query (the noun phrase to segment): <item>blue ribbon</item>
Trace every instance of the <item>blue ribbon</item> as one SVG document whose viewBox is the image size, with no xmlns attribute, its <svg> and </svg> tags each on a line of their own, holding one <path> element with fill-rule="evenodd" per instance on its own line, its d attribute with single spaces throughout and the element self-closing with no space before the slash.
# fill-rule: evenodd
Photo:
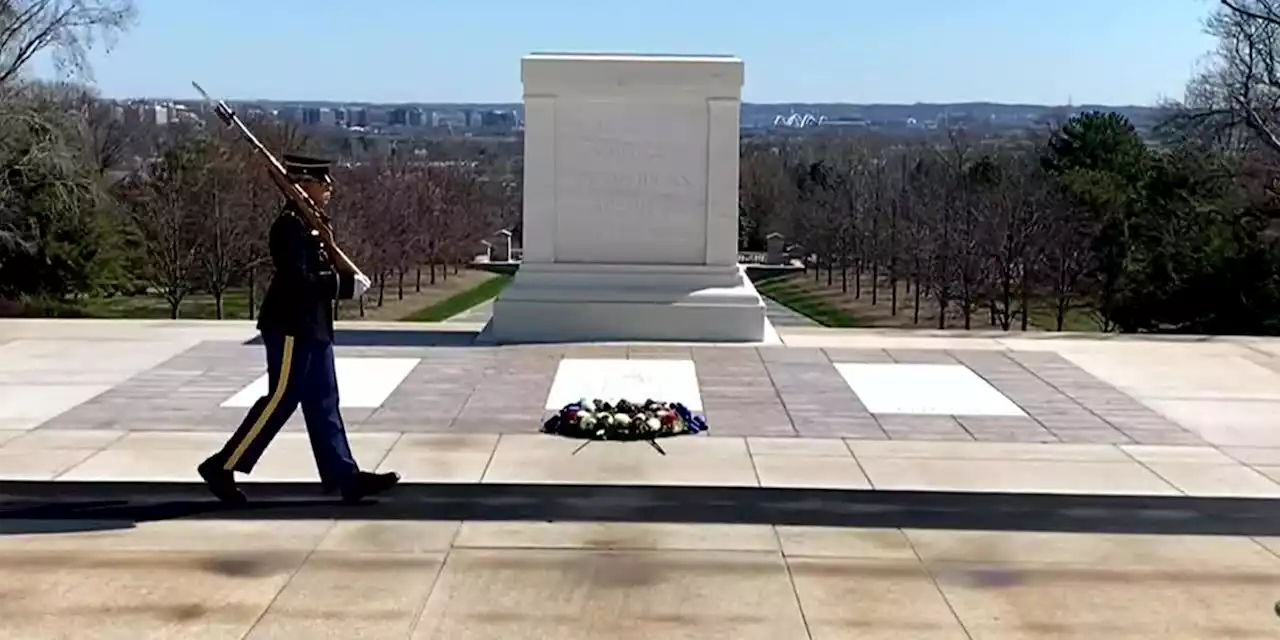
<svg viewBox="0 0 1280 640">
<path fill-rule="evenodd" d="M 672 407 L 684 422 L 691 433 L 700 433 L 710 430 L 704 418 L 695 414 L 681 403 L 673 403 Z"/>
</svg>

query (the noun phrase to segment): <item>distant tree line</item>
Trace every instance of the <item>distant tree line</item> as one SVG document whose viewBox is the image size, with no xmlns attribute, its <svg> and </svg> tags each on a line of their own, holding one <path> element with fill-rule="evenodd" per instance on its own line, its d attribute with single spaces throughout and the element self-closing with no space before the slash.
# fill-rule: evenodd
<svg viewBox="0 0 1280 640">
<path fill-rule="evenodd" d="M 1280 253 L 1274 232 L 1275 196 L 1241 165 L 1250 161 L 1184 138 L 1160 150 L 1149 149 L 1122 115 L 1097 112 L 1075 116 L 1040 139 L 992 146 L 953 130 L 944 141 L 907 146 L 871 139 L 843 140 L 823 145 L 793 145 L 784 140 L 761 141 L 744 149 L 741 203 L 744 246 L 760 250 L 766 233 L 782 232 L 817 278 L 860 296 L 889 295 L 876 302 L 920 321 L 922 305 L 936 309 L 937 328 L 1028 328 L 1031 310 L 1047 307 L 1060 331 L 1069 312 L 1083 308 L 1093 313 L 1103 330 L 1211 333 L 1273 333 L 1280 330 Z"/>
<path fill-rule="evenodd" d="M 925 142 L 863 137 L 837 140 L 754 139 L 744 144 L 740 204 L 742 242 L 747 248 L 762 249 L 768 232 L 784 233 L 815 277 L 919 319 L 922 306 L 936 309 L 936 327 L 1027 328 L 1032 310 L 1047 308 L 1061 330 L 1067 315 L 1077 308 L 1089 311 L 1103 330 L 1208 334 L 1280 334 L 1280 244 L 1277 242 L 1277 178 L 1280 178 L 1280 0 L 1223 0 L 1205 23 L 1219 41 L 1209 66 L 1190 81 L 1186 100 L 1168 104 L 1154 144 L 1146 144 L 1126 118 L 1117 113 L 1080 113 L 1041 135 L 1017 139 L 987 140 L 953 129 Z M 888 287 L 889 301 L 873 299 Z"/>
<path fill-rule="evenodd" d="M 173 317 L 179 317 L 183 301 L 195 293 L 212 294 L 221 318 L 224 296 L 232 289 L 248 289 L 252 295 L 270 273 L 265 234 L 283 199 L 247 145 L 218 126 L 182 122 L 159 127 L 120 117 L 112 105 L 99 99 L 88 82 L 86 55 L 92 45 L 127 29 L 136 11 L 130 0 L 14 0 L 0 4 L 0 313 L 74 313 L 77 302 L 90 296 L 151 295 L 165 299 Z M 370 153 L 359 164 L 336 168 L 338 189 L 331 211 L 341 244 L 376 284 L 371 302 L 380 306 L 388 291 L 397 296 L 448 277 L 479 252 L 479 240 L 508 225 L 517 214 L 509 161 L 438 162 L 444 154 L 394 153 Z M 258 118 L 248 124 L 276 155 L 294 151 L 328 153 L 351 140 L 312 138 L 277 122 Z M 33 57 L 46 53 L 71 73 L 71 83 L 38 82 L 24 75 Z M 486 147 L 469 154 L 484 161 Z M 467 160 L 466 148 L 452 151 Z"/>
</svg>

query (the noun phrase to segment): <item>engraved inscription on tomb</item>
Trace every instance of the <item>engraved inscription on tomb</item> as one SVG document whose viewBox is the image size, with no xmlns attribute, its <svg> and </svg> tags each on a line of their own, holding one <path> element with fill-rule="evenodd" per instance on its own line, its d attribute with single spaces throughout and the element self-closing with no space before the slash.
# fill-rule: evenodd
<svg viewBox="0 0 1280 640">
<path fill-rule="evenodd" d="M 568 120 L 557 136 L 556 168 L 557 214 L 561 237 L 572 236 L 567 248 L 558 246 L 557 255 L 565 259 L 598 260 L 598 241 L 603 237 L 659 240 L 662 246 L 661 255 L 615 256 L 620 260 L 642 262 L 699 263 L 705 259 L 706 195 L 706 153 L 705 122 L 693 123 L 652 113 L 622 113 Z"/>
<path fill-rule="evenodd" d="M 605 199 L 657 198 L 664 201 L 665 206 L 681 202 L 686 207 L 701 207 L 704 203 L 705 178 L 698 174 L 704 172 L 698 147 L 686 144 L 673 148 L 643 146 L 624 141 L 597 140 L 571 141 L 560 148 L 557 185 L 561 193 Z"/>
</svg>

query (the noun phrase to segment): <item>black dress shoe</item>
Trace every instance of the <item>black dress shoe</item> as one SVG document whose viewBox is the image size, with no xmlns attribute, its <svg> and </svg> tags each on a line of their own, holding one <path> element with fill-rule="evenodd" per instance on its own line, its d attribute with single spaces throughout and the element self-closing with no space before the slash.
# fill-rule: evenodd
<svg viewBox="0 0 1280 640">
<path fill-rule="evenodd" d="M 364 499 L 384 492 L 394 487 L 400 480 L 400 475 L 394 472 L 378 473 L 359 471 L 341 491 L 343 500 L 347 502 L 359 502 Z"/>
<path fill-rule="evenodd" d="M 221 465 L 221 461 L 214 458 L 210 458 L 199 465 L 198 470 L 199 474 L 205 482 L 208 488 L 218 500 L 230 504 L 243 504 L 248 501 L 246 495 L 238 488 L 232 471 L 225 470 Z"/>
</svg>

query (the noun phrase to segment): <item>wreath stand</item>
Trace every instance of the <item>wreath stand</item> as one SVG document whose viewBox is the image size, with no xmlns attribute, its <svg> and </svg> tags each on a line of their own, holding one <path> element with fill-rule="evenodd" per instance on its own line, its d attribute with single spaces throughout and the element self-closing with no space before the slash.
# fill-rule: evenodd
<svg viewBox="0 0 1280 640">
<path fill-rule="evenodd" d="M 664 456 L 667 455 L 664 449 L 657 443 L 655 439 L 646 439 L 641 441 L 648 443 L 655 451 Z M 602 441 L 608 441 L 606 440 L 585 439 L 583 443 L 573 450 L 571 455 L 575 455 L 593 442 Z M 614 441 L 617 442 L 625 442 L 623 441 Z"/>
</svg>

